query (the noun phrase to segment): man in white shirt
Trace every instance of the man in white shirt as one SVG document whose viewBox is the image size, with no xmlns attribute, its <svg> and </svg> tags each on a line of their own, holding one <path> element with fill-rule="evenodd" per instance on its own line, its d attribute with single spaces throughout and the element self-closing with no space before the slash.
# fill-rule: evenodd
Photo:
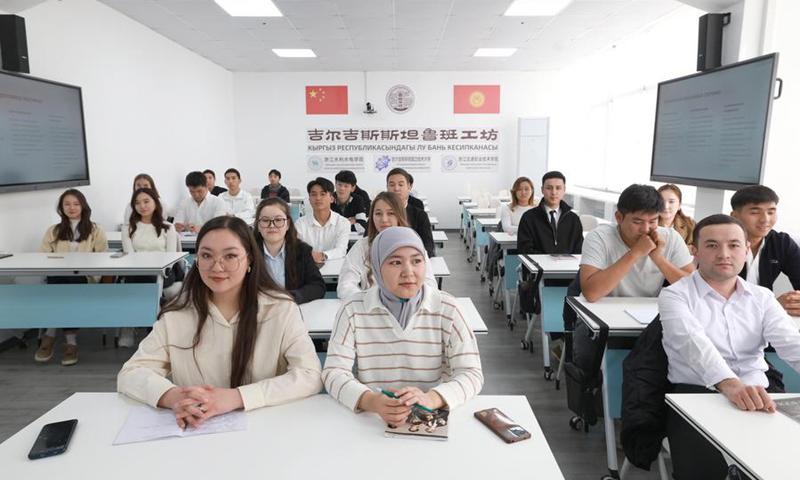
<svg viewBox="0 0 800 480">
<path fill-rule="evenodd" d="M 201 171 L 195 171 L 188 174 L 185 182 L 191 197 L 183 200 L 178 207 L 174 219 L 174 225 L 177 232 L 187 232 L 198 233 L 204 223 L 218 216 L 226 215 L 228 211 L 225 203 L 217 197 L 210 195 L 206 183 L 206 177 Z"/>
<path fill-rule="evenodd" d="M 349 240 L 350 222 L 345 218 L 331 210 L 331 205 L 333 201 L 333 194 L 335 190 L 332 182 L 322 177 L 318 177 L 307 184 L 307 190 L 313 213 L 300 217 L 295 224 L 299 238 L 310 245 L 313 249 L 312 255 L 316 263 L 321 264 L 330 259 L 342 258 L 346 255 Z"/>
<path fill-rule="evenodd" d="M 657 297 L 665 280 L 671 284 L 692 273 L 694 269 L 691 256 L 684 241 L 675 230 L 658 226 L 659 213 L 663 210 L 663 199 L 653 186 L 635 184 L 628 187 L 620 194 L 615 215 L 617 225 L 602 225 L 589 232 L 583 243 L 580 271 L 581 293 L 591 303 L 607 296 L 636 297 Z"/>
<path fill-rule="evenodd" d="M 229 190 L 218 195 L 225 203 L 229 213 L 244 220 L 247 224 L 253 224 L 255 217 L 255 204 L 252 195 L 240 188 L 241 178 L 239 171 L 234 168 L 229 168 L 224 175 L 225 183 Z"/>
<path fill-rule="evenodd" d="M 663 344 L 668 360 L 668 380 L 675 385 L 675 393 L 712 393 L 712 388 L 722 393 L 741 410 L 775 412 L 775 405 L 766 391 L 777 391 L 765 375 L 768 366 L 764 358 L 764 349 L 769 342 L 787 363 L 800 373 L 800 334 L 798 328 L 769 290 L 746 281 L 738 276 L 747 258 L 747 233 L 742 223 L 728 215 L 716 214 L 702 220 L 695 226 L 692 250 L 699 270 L 662 291 L 659 297 L 659 309 L 663 332 Z M 669 411 L 667 425 L 676 478 L 725 479 L 727 466 L 721 454 L 675 412 Z"/>
</svg>

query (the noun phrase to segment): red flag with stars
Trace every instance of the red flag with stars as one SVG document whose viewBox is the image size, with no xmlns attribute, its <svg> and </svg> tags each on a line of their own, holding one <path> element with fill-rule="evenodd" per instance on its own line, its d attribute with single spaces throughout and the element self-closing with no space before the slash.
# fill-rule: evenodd
<svg viewBox="0 0 800 480">
<path fill-rule="evenodd" d="M 331 114 L 348 114 L 348 86 L 305 86 L 306 106 L 306 115 Z"/>
<path fill-rule="evenodd" d="M 500 85 L 454 85 L 454 114 L 500 114 Z"/>
</svg>

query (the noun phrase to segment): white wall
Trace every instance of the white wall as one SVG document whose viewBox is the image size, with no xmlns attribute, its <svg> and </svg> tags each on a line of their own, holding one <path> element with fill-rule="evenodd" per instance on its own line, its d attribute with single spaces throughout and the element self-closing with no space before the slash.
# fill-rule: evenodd
<svg viewBox="0 0 800 480">
<path fill-rule="evenodd" d="M 93 219 L 107 229 L 115 229 L 121 221 L 124 205 L 129 202 L 133 177 L 140 172 L 151 173 L 163 197 L 172 204 L 187 193 L 182 181 L 188 170 L 211 168 L 223 170 L 235 160 L 233 113 L 232 74 L 95 0 L 52 0 L 18 14 L 26 19 L 31 75 L 81 86 L 83 94 L 91 186 L 81 188 L 93 209 Z M 36 251 L 48 224 L 56 223 L 55 204 L 62 190 L 0 195 L 0 251 Z"/>
<path fill-rule="evenodd" d="M 414 173 L 416 190 L 428 197 L 432 215 L 439 217 L 440 228 L 457 228 L 459 211 L 455 196 L 470 194 L 470 188 L 483 188 L 493 191 L 510 188 L 515 178 L 517 159 L 517 118 L 523 116 L 547 116 L 553 108 L 553 97 L 548 94 L 553 88 L 554 73 L 460 72 L 372 72 L 366 76 L 367 98 L 379 112 L 373 115 L 363 114 L 365 100 L 365 76 L 360 72 L 318 73 L 234 74 L 236 142 L 237 161 L 247 188 L 265 185 L 268 170 L 275 167 L 283 173 L 283 185 L 305 189 L 305 184 L 316 175 L 308 172 L 306 162 L 306 129 L 312 127 L 395 128 L 412 127 L 457 128 L 471 126 L 500 128 L 502 134 L 500 169 L 497 173 L 440 173 L 437 164 L 430 173 Z M 453 84 L 501 84 L 501 106 L 499 115 L 453 115 L 452 110 Z M 348 85 L 349 115 L 305 115 L 305 85 Z M 416 103 L 411 111 L 402 115 L 391 113 L 385 103 L 386 92 L 395 84 L 408 85 L 416 93 Z M 360 186 L 368 191 L 385 188 L 385 174 L 368 171 L 357 174 Z"/>
</svg>

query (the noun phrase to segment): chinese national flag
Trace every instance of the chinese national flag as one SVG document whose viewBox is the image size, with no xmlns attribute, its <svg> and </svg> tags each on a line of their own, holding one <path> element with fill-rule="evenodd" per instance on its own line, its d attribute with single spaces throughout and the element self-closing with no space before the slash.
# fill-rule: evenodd
<svg viewBox="0 0 800 480">
<path fill-rule="evenodd" d="M 500 85 L 454 85 L 454 95 L 453 100 L 454 110 L 454 114 L 500 114 Z"/>
<path fill-rule="evenodd" d="M 305 86 L 306 112 L 307 115 L 329 114 L 348 114 L 348 86 Z"/>
</svg>

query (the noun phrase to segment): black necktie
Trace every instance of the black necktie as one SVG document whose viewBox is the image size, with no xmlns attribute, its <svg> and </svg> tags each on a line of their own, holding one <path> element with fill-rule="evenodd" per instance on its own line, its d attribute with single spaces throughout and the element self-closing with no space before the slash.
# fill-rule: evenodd
<svg viewBox="0 0 800 480">
<path fill-rule="evenodd" d="M 548 213 L 550 213 L 550 223 L 553 231 L 554 237 L 557 241 L 557 223 L 555 217 L 555 212 L 556 211 L 552 210 Z"/>
</svg>

